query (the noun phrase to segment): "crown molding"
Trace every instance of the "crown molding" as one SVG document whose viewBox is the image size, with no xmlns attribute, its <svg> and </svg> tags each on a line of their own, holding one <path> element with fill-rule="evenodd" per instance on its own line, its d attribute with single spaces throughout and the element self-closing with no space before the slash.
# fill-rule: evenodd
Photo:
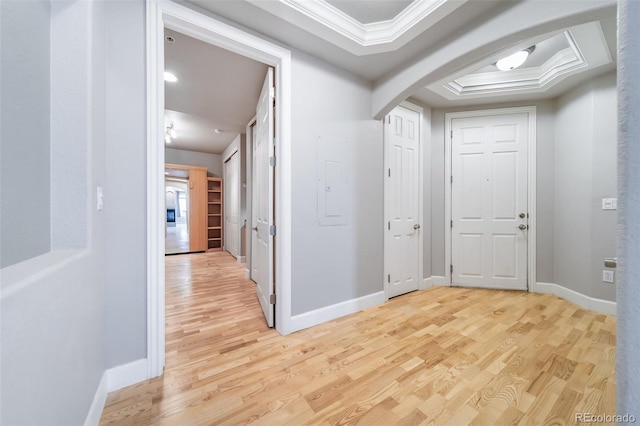
<svg viewBox="0 0 640 426">
<path fill-rule="evenodd" d="M 360 56 L 386 52 L 396 50 L 458 8 L 470 0 L 434 0 L 426 1 L 418 0 L 413 2 L 393 19 L 384 21 L 363 24 L 343 12 L 324 0 L 278 0 L 274 1 L 254 0 L 247 0 L 252 4 L 301 28 L 315 34 L 355 55 Z"/>
<path fill-rule="evenodd" d="M 613 59 L 607 45 L 601 26 L 598 22 L 592 22 L 567 29 L 563 33 L 569 47 L 559 51 L 542 65 L 538 67 L 523 68 L 509 71 L 502 71 L 475 73 L 471 71 L 490 63 L 494 62 L 498 55 L 494 55 L 463 70 L 451 79 L 428 86 L 428 89 L 450 100 L 457 100 L 463 98 L 477 98 L 487 96 L 506 95 L 525 92 L 532 93 L 540 93 L 548 90 L 570 76 L 590 70 L 611 63 Z M 532 39 L 518 43 L 523 45 L 538 43 L 557 34 L 555 33 L 536 40 Z"/>
</svg>

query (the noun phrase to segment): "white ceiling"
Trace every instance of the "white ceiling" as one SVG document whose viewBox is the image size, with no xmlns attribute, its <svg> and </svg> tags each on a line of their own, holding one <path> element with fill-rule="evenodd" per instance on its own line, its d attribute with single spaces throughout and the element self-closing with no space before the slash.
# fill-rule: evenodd
<svg viewBox="0 0 640 426">
<path fill-rule="evenodd" d="M 314 0 L 227 0 L 223 1 L 189 0 L 194 6 L 251 29 L 294 49 L 303 51 L 363 78 L 374 87 L 468 31 L 484 22 L 487 18 L 505 13 L 516 3 L 502 0 Z M 255 114 L 255 106 L 266 70 L 265 65 L 166 29 L 177 41 L 173 44 L 165 44 L 166 69 L 175 73 L 180 80 L 176 83 L 165 83 L 167 118 L 173 120 L 177 137 L 170 147 L 204 152 L 221 153 Z M 549 71 L 553 58 L 570 46 L 563 31 L 533 36 L 493 52 L 488 56 L 460 66 L 457 71 L 413 93 L 411 98 L 432 106 L 444 108 L 465 105 L 552 98 L 590 78 L 615 68 L 616 36 L 616 8 L 610 7 L 593 17 L 600 30 L 599 48 L 602 58 L 586 67 L 577 67 L 535 90 L 525 84 L 513 84 L 514 76 L 523 73 L 527 75 Z M 493 64 L 500 57 L 535 44 L 536 49 L 521 69 L 502 73 L 496 72 Z M 494 90 L 475 90 L 472 97 L 467 89 L 480 80 L 494 84 L 512 84 L 510 88 L 499 93 Z M 588 51 L 594 39 L 578 42 L 578 51 Z M 458 87 L 465 95 L 451 96 L 451 87 Z M 222 134 L 213 133 L 216 128 L 224 130 Z M 451 86 L 448 91 L 442 89 L 447 83 Z"/>
<path fill-rule="evenodd" d="M 176 138 L 167 146 L 171 148 L 210 153 L 221 154 L 237 135 L 245 132 L 245 127 L 255 114 L 256 105 L 266 72 L 266 65 L 176 32 L 166 29 L 165 36 L 170 36 L 176 39 L 174 43 L 165 42 L 165 70 L 177 75 L 178 81 L 174 83 L 165 82 L 165 122 L 173 121 Z M 219 129 L 221 133 L 216 133 L 214 129 Z"/>
<path fill-rule="evenodd" d="M 359 22 L 365 24 L 393 19 L 411 4 L 414 0 L 326 0 L 328 3 Z"/>
</svg>

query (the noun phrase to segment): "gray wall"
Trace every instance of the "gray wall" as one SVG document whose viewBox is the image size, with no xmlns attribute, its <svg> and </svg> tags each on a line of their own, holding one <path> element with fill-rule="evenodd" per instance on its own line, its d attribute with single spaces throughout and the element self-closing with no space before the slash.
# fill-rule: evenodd
<svg viewBox="0 0 640 426">
<path fill-rule="evenodd" d="M 609 73 L 567 93 L 557 100 L 555 147 L 555 265 L 554 271 L 555 283 L 589 296 L 607 300 L 615 300 L 615 285 L 602 282 L 603 258 L 615 256 L 616 211 L 602 211 L 601 204 L 602 197 L 616 197 L 616 84 L 615 73 Z"/>
<path fill-rule="evenodd" d="M 488 109 L 531 105 L 537 107 L 537 195 L 537 254 L 537 281 L 557 284 L 589 296 L 607 300 L 615 300 L 615 286 L 602 282 L 602 258 L 615 256 L 615 231 L 616 211 L 601 211 L 601 198 L 615 197 L 616 189 L 615 177 L 616 87 L 615 72 L 610 72 L 578 87 L 554 101 L 539 101 L 495 104 L 432 110 L 431 158 L 432 178 L 431 210 L 432 236 L 431 273 L 435 276 L 443 276 L 445 272 L 444 249 L 444 128 L 445 112 Z"/>
<path fill-rule="evenodd" d="M 50 6 L 48 1 L 0 1 L 0 67 L 1 83 L 0 108 L 1 112 L 0 179 L 0 201 L 2 208 L 2 217 L 0 221 L 0 268 L 14 264 L 49 251 L 51 247 L 50 190 L 49 182 L 50 168 L 50 74 Z"/>
<path fill-rule="evenodd" d="M 371 88 L 362 81 L 313 57 L 293 51 L 292 88 L 292 160 L 293 164 L 292 199 L 292 283 L 292 315 L 298 314 L 383 290 L 383 201 L 382 197 L 383 173 L 382 123 L 370 119 Z M 320 137 L 324 140 L 334 138 L 348 141 L 345 163 L 349 182 L 347 198 L 348 202 L 348 224 L 341 226 L 319 226 L 317 218 L 317 144 Z"/>
<path fill-rule="evenodd" d="M 104 299 L 106 309 L 104 346 L 106 367 L 110 368 L 146 357 L 146 127 L 146 98 L 144 1 L 106 2 L 109 41 L 106 56 L 108 66 L 106 75 L 107 93 L 106 103 L 107 115 L 106 179 L 108 183 L 105 189 L 106 269 L 107 284 Z"/>
<path fill-rule="evenodd" d="M 0 358 L 0 423 L 13 425 L 32 424 L 62 425 L 83 424 L 105 367 L 103 355 L 104 275 L 104 212 L 84 209 L 82 218 L 76 225 L 85 236 L 82 250 L 56 250 L 0 270 L 2 285 L 0 317 Z M 68 155 L 57 166 L 78 169 L 85 192 L 76 194 L 72 201 L 90 202 L 93 207 L 95 186 L 105 183 L 105 108 L 104 19 L 103 2 L 52 2 L 52 40 L 72 38 L 80 43 L 81 49 L 58 50 L 60 45 L 52 42 L 51 61 L 60 61 L 53 66 L 67 66 L 70 73 L 67 81 L 56 82 L 67 86 L 68 97 L 51 104 L 52 112 L 76 110 L 71 120 L 63 113 L 58 124 L 66 127 L 72 135 L 80 129 L 91 129 L 81 140 L 80 156 Z M 37 186 L 49 186 L 49 175 L 40 169 L 37 176 L 30 172 L 32 157 L 13 156 L 9 158 L 22 170 L 24 182 L 34 179 L 26 190 L 32 195 Z M 30 122 L 31 132 L 48 136 L 49 122 L 34 120 Z M 33 153 L 41 148 L 29 139 L 29 135 L 19 135 L 16 142 L 29 146 Z M 29 27 L 34 16 L 30 14 L 12 13 L 12 21 L 21 16 L 27 21 L 14 24 Z M 73 191 L 65 192 L 70 187 L 53 190 L 51 196 L 73 197 Z M 32 42 L 32 33 L 12 40 L 19 45 Z M 46 198 L 39 201 L 38 207 L 45 210 L 49 204 Z M 81 102 L 82 109 L 77 109 L 79 100 L 92 99 L 90 107 Z M 31 9 L 34 5 L 29 2 L 18 2 L 21 8 Z M 3 203 L 1 212 L 4 221 L 7 206 Z M 3 18 L 7 3 L 0 2 Z M 47 98 L 47 89 L 38 96 Z M 46 140 L 42 144 L 44 148 L 50 143 Z M 23 220 L 31 220 L 28 214 Z"/>
<path fill-rule="evenodd" d="M 206 167 L 208 171 L 208 176 L 222 177 L 222 156 L 218 154 L 204 153 L 192 151 L 169 148 L 165 148 L 165 163 L 177 164 L 201 167 Z"/>
</svg>

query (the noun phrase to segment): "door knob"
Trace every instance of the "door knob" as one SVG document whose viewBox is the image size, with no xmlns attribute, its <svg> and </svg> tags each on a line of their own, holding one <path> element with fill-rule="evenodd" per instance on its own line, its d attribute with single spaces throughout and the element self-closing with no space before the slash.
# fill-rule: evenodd
<svg viewBox="0 0 640 426">
<path fill-rule="evenodd" d="M 252 227 L 252 230 L 257 232 L 258 230 L 257 225 L 256 227 Z"/>
<path fill-rule="evenodd" d="M 415 230 L 420 229 L 421 225 L 420 227 L 420 224 L 414 224 L 413 229 Z"/>
<path fill-rule="evenodd" d="M 525 213 L 520 213 L 519 216 L 521 218 L 525 218 L 526 214 L 525 216 Z"/>
<path fill-rule="evenodd" d="M 521 224 L 518 227 L 518 229 L 523 230 L 527 229 L 528 227 L 527 225 Z"/>
</svg>

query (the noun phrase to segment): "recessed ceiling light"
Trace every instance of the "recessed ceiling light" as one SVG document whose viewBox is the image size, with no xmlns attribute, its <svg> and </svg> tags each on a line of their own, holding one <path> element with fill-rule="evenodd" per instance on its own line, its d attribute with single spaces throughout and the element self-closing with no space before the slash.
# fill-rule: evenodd
<svg viewBox="0 0 640 426">
<path fill-rule="evenodd" d="M 495 64 L 498 69 L 502 71 L 506 71 L 515 69 L 519 67 L 526 61 L 528 57 L 535 49 L 535 45 L 525 49 L 517 52 L 499 60 Z"/>
<path fill-rule="evenodd" d="M 164 74 L 164 80 L 167 82 L 177 82 L 177 78 L 173 73 L 165 71 Z"/>
<path fill-rule="evenodd" d="M 175 38 L 171 36 L 166 36 L 165 38 L 168 43 L 173 43 L 175 42 Z"/>
</svg>

